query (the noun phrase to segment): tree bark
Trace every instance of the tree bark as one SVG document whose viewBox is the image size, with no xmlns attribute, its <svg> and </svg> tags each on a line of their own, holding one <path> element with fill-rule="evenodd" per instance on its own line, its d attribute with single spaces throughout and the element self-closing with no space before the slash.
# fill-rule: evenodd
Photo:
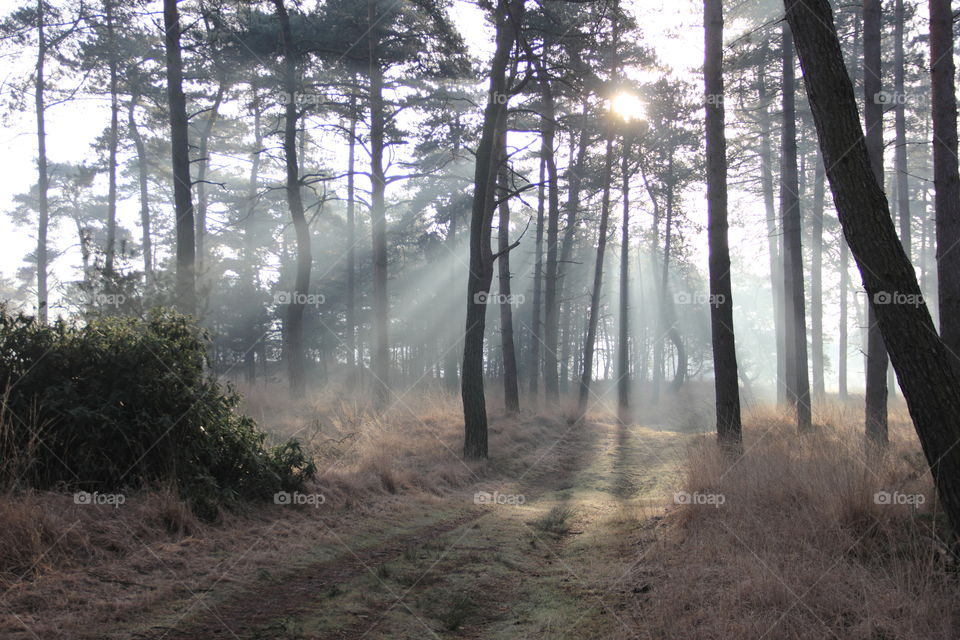
<svg viewBox="0 0 960 640">
<path fill-rule="evenodd" d="M 895 9 L 894 24 L 895 28 L 894 57 L 895 87 L 894 85 L 895 103 L 895 165 L 897 185 L 898 211 L 901 241 L 908 256 L 912 261 L 912 252 L 910 200 L 906 132 L 905 96 L 905 74 L 906 66 L 904 52 L 904 43 L 905 13 L 903 0 L 895 0 Z"/>
<path fill-rule="evenodd" d="M 356 261 L 355 252 L 356 236 L 355 199 L 355 168 L 356 132 L 358 116 L 355 96 L 351 95 L 350 108 L 350 117 L 347 184 L 347 227 L 346 304 L 346 340 L 348 375 L 348 383 L 351 387 L 357 379 L 355 370 L 357 362 L 356 343 L 356 276 L 355 269 Z"/>
<path fill-rule="evenodd" d="M 544 221 L 546 192 L 545 191 L 546 155 L 545 143 L 541 138 L 541 149 L 539 161 L 538 203 L 537 214 L 537 224 L 535 240 L 535 258 L 532 309 L 530 332 L 531 337 L 528 358 L 529 394 L 535 399 L 539 394 L 540 352 L 540 345 L 542 338 L 542 326 L 541 322 L 542 310 L 543 258 Z"/>
<path fill-rule="evenodd" d="M 502 127 L 500 145 L 502 157 L 499 174 L 501 192 L 499 206 L 498 250 L 500 254 L 498 261 L 498 284 L 500 297 L 501 345 L 503 364 L 503 376 L 505 407 L 508 412 L 515 413 L 520 411 L 517 365 L 514 336 L 512 310 L 511 280 L 509 254 L 510 213 L 508 196 L 509 192 L 509 170 L 505 150 L 506 145 L 505 136 L 506 130 Z"/>
<path fill-rule="evenodd" d="M 960 358 L 960 245 L 960 179 L 957 156 L 958 151 L 957 110 L 955 92 L 955 66 L 953 58 L 953 17 L 950 0 L 929 0 L 930 20 L 931 80 L 936 236 L 936 250 L 940 331 L 943 340 L 952 353 Z"/>
<path fill-rule="evenodd" d="M 853 87 L 845 67 L 828 0 L 786 0 L 786 18 L 796 39 L 808 96 L 841 225 L 855 259 L 892 360 L 937 489 L 938 496 L 955 532 L 960 530 L 960 447 L 955 446 L 960 438 L 960 397 L 956 393 L 960 380 L 946 345 L 938 337 L 926 305 L 922 302 L 915 272 L 898 238 L 885 195 L 873 172 L 859 119 Z M 908 304 L 875 304 L 876 294 L 896 292 L 911 297 Z"/>
<path fill-rule="evenodd" d="M 165 41 L 168 100 L 170 115 L 172 159 L 176 221 L 176 297 L 178 310 L 186 314 L 194 314 L 196 310 L 194 212 L 190 169 L 188 127 L 185 97 L 182 86 L 183 76 L 180 37 L 181 33 L 177 0 L 164 0 Z"/>
<path fill-rule="evenodd" d="M 801 220 L 797 158 L 794 57 L 792 33 L 784 26 L 782 37 L 783 86 L 782 90 L 783 112 L 780 203 L 783 232 L 783 253 L 784 275 L 787 388 L 787 397 L 795 411 L 798 430 L 805 431 L 811 429 L 811 413 L 807 364 L 804 283 L 801 238 Z"/>
<path fill-rule="evenodd" d="M 630 237 L 629 233 L 630 215 L 630 165 L 629 161 L 634 135 L 628 131 L 623 138 L 623 156 L 621 160 L 621 181 L 622 209 L 620 259 L 619 314 L 617 352 L 617 395 L 618 419 L 625 424 L 629 419 L 629 400 L 631 389 L 629 337 L 630 333 L 629 294 L 629 251 Z"/>
<path fill-rule="evenodd" d="M 824 347 L 823 324 L 822 264 L 823 256 L 823 234 L 825 187 L 825 170 L 821 158 L 817 153 L 814 181 L 814 199 L 811 220 L 811 338 L 812 381 L 813 398 L 821 402 L 825 396 Z"/>
<path fill-rule="evenodd" d="M 738 371 L 735 342 L 728 234 L 727 204 L 727 162 L 725 133 L 724 86 L 722 67 L 723 53 L 723 13 L 722 0 L 704 0 L 705 48 L 705 118 L 709 261 L 711 328 L 715 385 L 716 427 L 719 444 L 737 451 L 742 445 Z"/>
<path fill-rule="evenodd" d="M 119 112 L 120 108 L 119 99 L 117 54 L 114 24 L 113 5 L 112 0 L 105 0 L 104 5 L 107 35 L 109 86 L 111 105 L 111 114 L 108 141 L 108 168 L 107 231 L 104 267 L 104 274 L 107 278 L 109 287 L 113 287 L 116 235 L 117 198 L 117 157 L 119 138 Z"/>
<path fill-rule="evenodd" d="M 881 0 L 863 0 L 864 93 L 864 112 L 867 150 L 876 182 L 883 188 L 883 103 L 881 99 Z M 869 442 L 882 446 L 887 443 L 887 376 L 888 360 L 882 337 L 876 322 L 874 304 L 869 304 L 867 310 L 867 360 L 865 402 L 865 432 Z"/>
<path fill-rule="evenodd" d="M 491 67 L 489 90 L 480 141 L 477 147 L 474 182 L 474 195 L 471 214 L 469 264 L 467 287 L 467 306 L 461 386 L 465 425 L 464 458 L 479 459 L 488 457 L 488 436 L 483 374 L 485 317 L 495 257 L 492 252 L 491 241 L 497 163 L 500 158 L 498 146 L 501 127 L 505 126 L 508 93 L 506 70 L 524 7 L 523 0 L 498 0 L 495 11 L 496 33 L 496 47 Z"/>
<path fill-rule="evenodd" d="M 303 335 L 303 316 L 309 288 L 312 254 L 309 229 L 301 196 L 297 147 L 297 122 L 299 117 L 296 102 L 293 98 L 297 92 L 297 58 L 288 14 L 283 0 L 273 0 L 277 15 L 281 25 L 282 44 L 284 52 L 283 84 L 288 98 L 285 106 L 283 143 L 286 174 L 286 194 L 296 235 L 296 269 L 294 290 L 288 304 L 286 321 L 288 373 L 291 397 L 302 398 L 305 394 L 306 357 Z"/>
<path fill-rule="evenodd" d="M 41 323 L 46 324 L 48 320 L 48 252 L 47 241 L 49 222 L 49 178 L 46 148 L 45 113 L 45 66 L 48 44 L 46 38 L 44 0 L 37 0 L 37 19 L 38 47 L 34 81 L 35 89 L 35 109 L 37 128 L 38 154 L 37 162 L 38 176 L 38 227 L 36 265 L 37 269 L 37 317 Z"/>
<path fill-rule="evenodd" d="M 153 283 L 153 256 L 151 230 L 151 217 L 149 205 L 147 153 L 145 142 L 136 122 L 135 111 L 140 96 L 131 95 L 128 111 L 128 127 L 133 140 L 137 156 L 137 161 L 141 230 L 144 276 L 145 285 L 149 288 Z"/>
</svg>

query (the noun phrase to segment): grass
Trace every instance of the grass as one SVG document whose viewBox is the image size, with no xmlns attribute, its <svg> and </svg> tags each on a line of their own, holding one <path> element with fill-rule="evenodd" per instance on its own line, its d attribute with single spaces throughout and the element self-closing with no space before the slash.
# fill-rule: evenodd
<svg viewBox="0 0 960 640">
<path fill-rule="evenodd" d="M 623 637 L 707 639 L 726 637 L 807 638 L 839 637 L 847 640 L 956 639 L 960 617 L 955 606 L 958 594 L 954 562 L 945 551 L 945 528 L 912 426 L 903 411 L 892 413 L 890 451 L 878 459 L 865 455 L 859 411 L 848 406 L 830 406 L 816 416 L 816 433 L 800 438 L 787 415 L 770 410 L 753 411 L 745 418 L 744 455 L 732 462 L 719 453 L 712 437 L 705 437 L 689 452 L 682 489 L 689 494 L 723 495 L 722 504 L 684 504 L 673 509 L 655 550 L 634 570 L 633 583 L 645 584 L 654 576 L 653 588 L 637 594 L 630 609 L 637 634 Z M 893 504 L 876 496 L 896 494 L 914 504 Z"/>
</svg>

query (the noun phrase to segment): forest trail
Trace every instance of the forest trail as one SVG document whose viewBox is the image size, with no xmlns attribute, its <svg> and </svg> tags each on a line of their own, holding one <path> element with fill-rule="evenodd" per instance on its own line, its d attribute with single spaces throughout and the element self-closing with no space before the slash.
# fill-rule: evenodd
<svg viewBox="0 0 960 640">
<path fill-rule="evenodd" d="M 652 540 L 676 478 L 687 435 L 592 420 L 558 437 L 559 462 L 554 469 L 532 469 L 516 482 L 486 483 L 474 488 L 498 496 L 499 504 L 476 504 L 475 494 L 455 494 L 401 525 L 372 535 L 361 527 L 337 534 L 338 548 L 317 548 L 310 558 L 292 558 L 289 563 L 228 594 L 218 594 L 216 588 L 189 601 L 167 604 L 123 637 L 177 640 L 192 638 L 277 639 L 442 638 L 536 638 L 633 637 L 637 622 L 627 618 L 627 600 L 640 598 L 657 584 L 655 575 L 641 585 L 624 582 L 632 565 L 641 563 L 647 543 Z"/>
</svg>

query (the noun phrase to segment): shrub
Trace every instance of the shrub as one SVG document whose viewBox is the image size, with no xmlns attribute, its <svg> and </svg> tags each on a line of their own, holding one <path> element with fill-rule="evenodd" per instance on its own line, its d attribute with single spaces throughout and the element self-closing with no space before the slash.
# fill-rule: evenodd
<svg viewBox="0 0 960 640">
<path fill-rule="evenodd" d="M 24 315 L 10 315 L 0 308 L 0 388 L 5 390 L 0 442 L 0 477 L 9 487 L 64 488 L 99 492 L 172 484 L 202 512 L 215 513 L 215 504 L 227 500 L 268 497 L 278 490 L 297 490 L 315 469 L 295 441 L 268 449 L 254 421 L 235 411 L 240 398 L 231 386 L 222 386 L 206 371 L 208 335 L 184 316 L 168 310 L 153 311 L 146 320 L 100 317 L 79 326 L 60 321 L 48 327 Z"/>
</svg>

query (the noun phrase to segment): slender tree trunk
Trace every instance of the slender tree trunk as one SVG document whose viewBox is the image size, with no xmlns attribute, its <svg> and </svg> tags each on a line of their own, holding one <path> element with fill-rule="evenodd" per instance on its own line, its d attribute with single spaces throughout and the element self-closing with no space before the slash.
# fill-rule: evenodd
<svg viewBox="0 0 960 640">
<path fill-rule="evenodd" d="M 771 279 L 772 305 L 775 335 L 776 379 L 776 394 L 778 406 L 786 405 L 786 350 L 784 326 L 783 267 L 780 247 L 780 234 L 777 228 L 777 212 L 775 206 L 773 172 L 774 161 L 771 146 L 771 120 L 765 75 L 761 69 L 758 75 L 758 99 L 761 105 L 760 124 L 761 128 L 760 147 L 761 180 L 766 216 L 769 264 Z"/>
<path fill-rule="evenodd" d="M 254 218 L 258 194 L 259 175 L 263 142 L 261 123 L 262 106 L 257 88 L 254 85 L 252 102 L 254 141 L 248 185 L 247 210 L 243 226 L 244 242 L 244 263 L 243 285 L 247 290 L 251 304 L 255 299 L 258 289 L 258 284 L 255 255 L 256 245 L 254 234 Z M 256 353 L 258 344 L 262 344 L 259 323 L 259 316 L 250 308 L 248 312 L 249 316 L 246 329 L 247 334 L 244 355 L 245 378 L 248 383 L 254 383 L 256 378 Z M 266 363 L 261 359 L 261 365 Z"/>
<path fill-rule="evenodd" d="M 938 338 L 928 310 L 922 302 L 915 272 L 897 236 L 885 195 L 874 174 L 859 120 L 852 84 L 846 71 L 828 0 L 787 0 L 786 18 L 796 39 L 809 100 L 842 228 L 856 260 L 881 331 L 887 345 L 924 453 L 929 463 L 942 506 L 955 531 L 960 531 L 960 446 L 960 416 L 960 378 L 946 344 Z M 876 293 L 896 292 L 913 297 L 910 304 L 874 304 Z"/>
<path fill-rule="evenodd" d="M 804 431 L 811 429 L 811 409 L 810 405 L 805 322 L 805 304 L 801 239 L 801 220 L 797 158 L 795 91 L 793 40 L 790 32 L 784 25 L 782 43 L 783 87 L 782 91 L 783 111 L 780 203 L 783 232 L 785 315 L 785 329 L 787 352 L 787 391 L 788 399 L 795 409 L 798 429 Z"/>
<path fill-rule="evenodd" d="M 608 231 L 612 169 L 614 163 L 613 152 L 613 134 L 609 124 L 606 139 L 605 159 L 602 177 L 602 187 L 601 214 L 599 224 L 598 239 L 589 308 L 587 328 L 583 351 L 577 410 L 577 420 L 584 416 L 587 408 L 593 374 L 593 363 L 602 289 L 605 252 Z M 608 119 L 614 114 L 607 114 Z"/>
<path fill-rule="evenodd" d="M 559 319 L 558 271 L 559 209 L 559 184 L 555 153 L 556 117 L 552 89 L 549 80 L 543 74 L 540 78 L 544 112 L 541 118 L 542 149 L 545 157 L 548 183 L 547 236 L 546 260 L 544 278 L 544 310 L 543 373 L 545 396 L 548 402 L 559 399 L 558 361 Z"/>
<path fill-rule="evenodd" d="M 490 285 L 492 280 L 494 255 L 491 246 L 493 204 L 497 171 L 496 167 L 500 157 L 498 146 L 500 128 L 505 126 L 508 93 L 506 70 L 516 36 L 515 29 L 521 22 L 524 7 L 523 0 L 498 0 L 495 12 L 496 32 L 496 48 L 491 67 L 488 100 L 485 108 L 481 138 L 477 148 L 470 232 L 470 254 L 467 290 L 467 307 L 461 389 L 465 424 L 464 457 L 468 459 L 479 459 L 488 457 L 488 437 L 483 375 L 485 318 Z"/>
<path fill-rule="evenodd" d="M 383 91 L 384 80 L 380 57 L 380 34 L 377 26 L 379 18 L 376 0 L 368 0 L 369 83 L 371 178 L 371 230 L 373 250 L 373 293 L 374 327 L 373 373 L 376 379 L 375 399 L 381 409 L 389 403 L 390 393 L 389 377 L 390 369 L 390 357 L 388 331 L 389 303 L 387 288 L 387 253 L 385 195 L 386 182 L 383 164 L 383 156 L 385 145 L 385 121 Z"/>
<path fill-rule="evenodd" d="M 629 274 L 630 174 L 629 161 L 633 138 L 629 132 L 624 135 L 623 144 L 623 156 L 621 160 L 621 181 L 622 207 L 620 261 L 619 306 L 618 340 L 617 345 L 617 383 L 618 417 L 621 422 L 627 422 L 629 418 L 629 398 L 631 389 L 629 337 L 630 333 L 629 296 Z"/>
<path fill-rule="evenodd" d="M 148 288 L 153 285 L 153 258 L 151 228 L 151 217 L 149 205 L 147 153 L 145 142 L 136 122 L 135 111 L 140 96 L 133 95 L 130 100 L 128 111 L 128 127 L 133 140 L 137 156 L 138 182 L 139 189 L 140 215 L 144 276 L 144 281 Z"/>
<path fill-rule="evenodd" d="M 535 243 L 535 259 L 531 324 L 530 329 L 531 340 L 528 355 L 529 392 L 532 398 L 536 398 L 539 392 L 538 384 L 540 365 L 540 343 L 542 339 L 541 308 L 542 296 L 544 220 L 546 195 L 545 190 L 546 150 L 542 139 L 539 168 L 537 223 Z"/>
<path fill-rule="evenodd" d="M 47 52 L 47 44 L 45 28 L 45 7 L 44 0 L 37 0 L 37 18 L 38 48 L 35 72 L 35 108 L 37 128 L 38 152 L 37 166 L 38 172 L 38 227 L 36 260 L 37 274 L 37 316 L 40 322 L 45 324 L 48 320 L 48 253 L 47 240 L 49 221 L 49 176 L 47 164 L 45 121 L 45 64 Z"/>
<path fill-rule="evenodd" d="M 705 84 L 706 156 L 711 324 L 715 385 L 716 425 L 718 440 L 725 447 L 739 449 L 742 443 L 737 359 L 736 355 L 728 235 L 727 204 L 727 162 L 725 133 L 724 86 L 722 67 L 723 53 L 723 13 L 722 0 L 704 0 L 705 48 Z"/>
<path fill-rule="evenodd" d="M 182 86 L 183 77 L 180 38 L 181 33 L 177 0 L 164 0 L 164 12 L 166 63 L 171 132 L 172 162 L 176 219 L 176 296 L 178 309 L 185 314 L 194 314 L 196 310 L 196 297 L 194 208 L 192 200 L 186 101 Z"/>
<path fill-rule="evenodd" d="M 838 393 L 840 400 L 844 401 L 848 399 L 847 377 L 848 359 L 848 291 L 849 287 L 848 250 L 846 240 L 842 236 L 839 238 L 840 250 L 840 312 L 838 346 Z"/>
<path fill-rule="evenodd" d="M 501 131 L 500 145 L 502 157 L 499 174 L 501 192 L 499 206 L 498 250 L 500 254 L 497 265 L 499 293 L 502 298 L 500 302 L 501 344 L 503 363 L 503 379 L 506 411 L 513 413 L 519 412 L 520 407 L 519 400 L 517 362 L 515 350 L 512 311 L 511 280 L 509 256 L 509 239 L 510 217 L 508 195 L 510 190 L 509 183 L 509 168 L 505 151 L 506 143 L 506 132 L 504 127 Z"/>
<path fill-rule="evenodd" d="M 931 78 L 936 232 L 936 248 L 940 333 L 947 346 L 955 354 L 960 354 L 960 178 L 957 155 L 958 150 L 957 115 L 955 91 L 955 67 L 953 57 L 953 16 L 950 0 L 929 0 L 930 20 Z"/>
<path fill-rule="evenodd" d="M 119 139 L 119 109 L 118 67 L 114 25 L 113 6 L 112 0 L 106 0 L 104 4 L 107 34 L 109 86 L 111 105 L 111 114 L 108 141 L 108 197 L 107 232 L 104 267 L 104 274 L 108 280 L 108 286 L 113 287 L 116 235 L 117 195 L 117 155 Z"/>
<path fill-rule="evenodd" d="M 866 129 L 866 143 L 870 161 L 876 182 L 883 188 L 883 103 L 880 98 L 881 85 L 881 0 L 864 0 L 863 9 L 864 83 L 864 114 Z M 867 441 L 881 446 L 887 444 L 887 376 L 888 360 L 881 333 L 876 321 L 874 305 L 870 304 L 867 309 L 868 338 L 865 402 L 865 426 Z"/>
<path fill-rule="evenodd" d="M 209 141 L 218 118 L 220 108 L 226 88 L 226 81 L 222 76 L 218 83 L 217 91 L 201 132 L 198 145 L 199 158 L 197 164 L 197 203 L 195 224 L 196 248 L 196 269 L 202 280 L 206 265 L 206 224 L 208 201 L 206 180 L 209 167 Z"/>
<path fill-rule="evenodd" d="M 296 103 L 292 98 L 297 92 L 297 60 L 289 17 L 283 0 L 273 0 L 281 27 L 282 44 L 284 52 L 284 89 L 290 97 L 285 106 L 283 146 L 284 150 L 286 174 L 286 194 L 296 235 L 296 270 L 294 290 L 287 309 L 287 319 L 288 371 L 291 395 L 297 399 L 305 395 L 306 358 L 303 334 L 303 316 L 309 288 L 312 253 L 309 229 L 301 196 L 297 147 L 297 124 L 299 116 Z"/>
<path fill-rule="evenodd" d="M 348 384 L 352 387 L 355 382 L 356 355 L 356 276 L 355 269 L 356 259 L 355 255 L 356 235 L 355 200 L 355 167 L 356 133 L 358 115 L 355 95 L 351 95 L 350 108 L 350 117 L 347 184 L 347 230 L 346 301 L 346 338 L 348 377 Z"/>
<path fill-rule="evenodd" d="M 823 236 L 825 185 L 825 169 L 818 153 L 817 156 L 814 181 L 814 199 L 811 222 L 811 345 L 813 398 L 821 402 L 825 396 L 824 347 L 823 324 L 822 264 L 823 256 Z"/>
<path fill-rule="evenodd" d="M 906 66 L 904 52 L 904 43 L 905 13 L 903 0 L 895 0 L 895 50 L 894 54 L 895 90 L 895 167 L 897 178 L 898 211 L 901 241 L 909 258 L 912 258 L 910 198 L 906 135 L 905 92 L 905 76 Z"/>
</svg>

